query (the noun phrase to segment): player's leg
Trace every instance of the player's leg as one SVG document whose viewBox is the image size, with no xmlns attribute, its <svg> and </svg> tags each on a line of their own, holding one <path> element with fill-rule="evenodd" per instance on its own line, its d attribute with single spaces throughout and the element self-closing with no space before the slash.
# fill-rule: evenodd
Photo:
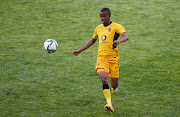
<svg viewBox="0 0 180 117">
<path fill-rule="evenodd" d="M 117 60 L 117 63 L 114 63 L 110 64 L 110 74 L 109 72 L 111 79 L 111 81 L 112 93 L 116 94 L 115 93 L 117 92 L 118 86 L 119 70 L 119 63 Z"/>
<path fill-rule="evenodd" d="M 99 76 L 101 79 L 103 87 L 103 93 L 106 99 L 107 103 L 107 104 L 111 104 L 112 106 L 111 99 L 111 94 L 108 83 L 108 73 L 105 71 L 99 71 L 100 69 L 98 70 L 99 72 L 98 71 Z"/>
<path fill-rule="evenodd" d="M 97 69 L 100 78 L 101 78 L 103 86 L 103 93 L 106 99 L 107 103 L 104 108 L 109 111 L 112 112 L 114 112 L 114 108 L 112 107 L 111 98 L 111 94 L 108 83 L 108 73 L 105 71 L 100 71 L 104 69 L 99 69 L 98 71 Z"/>
<path fill-rule="evenodd" d="M 100 69 L 96 70 L 98 71 L 98 74 L 101 79 L 103 85 L 106 84 L 108 84 L 108 73 L 104 70 Z"/>
<path fill-rule="evenodd" d="M 109 64 L 104 60 L 97 60 L 96 67 L 96 71 L 98 74 L 102 82 L 103 88 L 103 93 L 106 99 L 107 103 L 104 108 L 109 111 L 111 112 L 115 111 L 114 110 L 112 106 L 111 99 L 111 94 L 108 83 L 108 78 L 109 68 Z"/>
<path fill-rule="evenodd" d="M 112 93 L 116 94 L 115 93 L 117 92 L 118 88 L 118 78 L 112 78 L 111 76 L 111 81 Z"/>
</svg>

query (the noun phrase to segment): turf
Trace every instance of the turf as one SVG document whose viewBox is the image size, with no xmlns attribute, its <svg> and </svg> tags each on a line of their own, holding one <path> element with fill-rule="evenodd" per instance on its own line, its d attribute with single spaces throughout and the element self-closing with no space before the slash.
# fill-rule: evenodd
<svg viewBox="0 0 180 117">
<path fill-rule="evenodd" d="M 130 0 L 125 1 L 115 0 L 110 1 L 102 0 L 44 0 L 33 0 L 29 1 L 23 0 L 1 0 L 0 3 L 0 61 L 0 116 L 4 117 L 24 117 L 35 116 L 39 117 L 60 116 L 64 117 L 68 116 L 91 117 L 115 116 L 128 117 L 150 117 L 154 116 L 159 117 L 178 117 L 180 114 L 180 71 L 180 38 L 179 34 L 180 28 L 180 13 L 179 7 L 180 3 L 178 0 L 155 0 L 151 1 L 137 0 L 134 1 Z M 111 20 L 121 24 L 125 27 L 130 40 L 119 45 L 120 62 L 121 66 L 120 68 L 119 91 L 116 95 L 112 95 L 112 102 L 115 109 L 114 113 L 106 112 L 103 108 L 106 103 L 103 95 L 101 82 L 94 70 L 94 66 L 96 61 L 98 43 L 82 53 L 78 56 L 74 56 L 70 53 L 75 49 L 80 49 L 92 36 L 94 30 L 97 25 L 101 24 L 99 17 L 99 11 L 104 7 L 110 7 L 112 14 Z M 59 43 L 59 48 L 55 53 L 51 54 L 46 53 L 43 49 L 43 42 L 50 38 L 54 39 Z"/>
</svg>

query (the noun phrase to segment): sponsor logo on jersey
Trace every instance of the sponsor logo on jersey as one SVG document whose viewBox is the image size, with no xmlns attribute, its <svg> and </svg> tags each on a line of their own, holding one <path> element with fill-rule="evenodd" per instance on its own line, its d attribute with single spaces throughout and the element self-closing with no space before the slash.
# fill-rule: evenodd
<svg viewBox="0 0 180 117">
<path fill-rule="evenodd" d="M 106 40 L 106 36 L 104 35 L 101 37 L 102 41 L 105 41 Z"/>
</svg>

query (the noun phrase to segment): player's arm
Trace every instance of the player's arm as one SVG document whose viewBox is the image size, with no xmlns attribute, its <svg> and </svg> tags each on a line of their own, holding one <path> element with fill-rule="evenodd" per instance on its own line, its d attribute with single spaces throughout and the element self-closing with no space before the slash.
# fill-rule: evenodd
<svg viewBox="0 0 180 117">
<path fill-rule="evenodd" d="M 120 42 L 121 43 L 124 42 L 128 40 L 128 34 L 127 36 L 126 32 L 124 32 L 120 35 L 124 36 L 119 40 L 116 40 L 112 43 L 116 46 L 118 46 Z"/>
<path fill-rule="evenodd" d="M 76 50 L 72 51 L 72 54 L 76 56 L 81 53 L 81 52 L 85 50 L 91 46 L 95 43 L 97 39 L 93 38 L 91 38 L 83 47 L 78 50 Z"/>
</svg>

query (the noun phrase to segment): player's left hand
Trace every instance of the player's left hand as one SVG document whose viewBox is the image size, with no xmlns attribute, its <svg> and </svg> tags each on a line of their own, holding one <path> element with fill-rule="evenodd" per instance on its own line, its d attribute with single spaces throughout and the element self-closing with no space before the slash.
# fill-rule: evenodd
<svg viewBox="0 0 180 117">
<path fill-rule="evenodd" d="M 119 40 L 115 40 L 114 42 L 113 40 L 113 44 L 116 46 L 118 46 L 120 42 Z"/>
</svg>

